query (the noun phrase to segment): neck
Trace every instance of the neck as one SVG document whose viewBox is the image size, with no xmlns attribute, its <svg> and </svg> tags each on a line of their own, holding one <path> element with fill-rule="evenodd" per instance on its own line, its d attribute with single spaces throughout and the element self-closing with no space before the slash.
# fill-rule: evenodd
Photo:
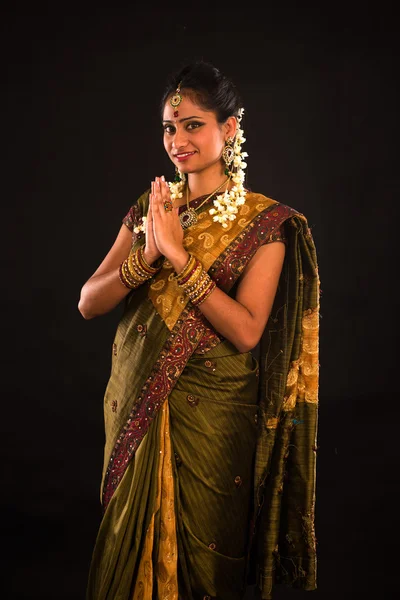
<svg viewBox="0 0 400 600">
<path fill-rule="evenodd" d="M 222 184 L 228 177 L 224 174 L 224 169 L 219 168 L 212 171 L 208 170 L 197 173 L 191 173 L 188 175 L 189 197 L 189 201 L 190 201 L 201 196 L 210 194 Z M 221 188 L 220 192 L 224 192 L 227 187 L 230 187 L 231 181 L 227 185 Z"/>
</svg>

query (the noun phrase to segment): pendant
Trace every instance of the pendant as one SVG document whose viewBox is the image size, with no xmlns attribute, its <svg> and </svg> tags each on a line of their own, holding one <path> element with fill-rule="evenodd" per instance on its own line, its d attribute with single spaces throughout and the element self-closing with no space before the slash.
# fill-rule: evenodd
<svg viewBox="0 0 400 600">
<path fill-rule="evenodd" d="M 189 208 L 189 209 L 183 212 L 179 215 L 180 221 L 183 229 L 185 229 L 195 224 L 196 223 L 198 219 L 196 211 L 192 208 Z"/>
</svg>

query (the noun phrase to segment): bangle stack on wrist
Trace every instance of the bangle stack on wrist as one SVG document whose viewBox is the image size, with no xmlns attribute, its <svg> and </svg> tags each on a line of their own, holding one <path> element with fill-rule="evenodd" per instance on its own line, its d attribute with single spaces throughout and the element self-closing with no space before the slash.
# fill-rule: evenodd
<svg viewBox="0 0 400 600">
<path fill-rule="evenodd" d="M 143 250 L 143 246 L 140 246 L 135 252 L 131 251 L 127 259 L 122 262 L 119 268 L 119 276 L 121 283 L 130 289 L 134 289 L 138 287 L 147 280 L 151 278 L 154 274 L 158 272 L 161 266 L 153 267 L 148 264 L 144 257 Z"/>
<path fill-rule="evenodd" d="M 204 269 L 199 259 L 198 259 L 189 252 L 189 258 L 187 263 L 180 273 L 176 275 L 175 278 L 178 284 L 189 297 L 192 304 L 197 306 L 204 302 L 215 288 L 216 284 Z"/>
</svg>

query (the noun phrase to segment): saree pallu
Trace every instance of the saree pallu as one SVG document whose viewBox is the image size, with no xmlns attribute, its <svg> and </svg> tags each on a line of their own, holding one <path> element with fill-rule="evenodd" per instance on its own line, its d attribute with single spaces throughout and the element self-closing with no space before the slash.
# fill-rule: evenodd
<svg viewBox="0 0 400 600">
<path fill-rule="evenodd" d="M 178 289 L 171 264 L 165 258 L 161 270 L 150 280 L 129 294 L 113 343 L 111 373 L 104 399 L 106 440 L 101 498 L 104 513 L 93 554 L 87 590 L 87 600 L 216 599 L 240 600 L 248 584 L 256 583 L 263 599 L 270 599 L 274 583 L 282 582 L 305 589 L 316 588 L 316 555 L 314 526 L 318 369 L 319 280 L 314 243 L 304 215 L 259 194 L 249 193 L 236 219 L 225 230 L 208 216 L 208 205 L 199 214 L 198 223 L 184 231 L 184 247 L 198 257 L 219 287 L 234 299 L 239 277 L 259 246 L 279 238 L 283 230 L 288 248 L 271 314 L 258 348 L 258 359 L 253 352 L 240 353 L 232 343 L 222 337 Z M 139 225 L 148 208 L 148 192 L 132 208 L 132 226 Z M 145 242 L 141 233 L 132 235 L 133 248 Z"/>
</svg>

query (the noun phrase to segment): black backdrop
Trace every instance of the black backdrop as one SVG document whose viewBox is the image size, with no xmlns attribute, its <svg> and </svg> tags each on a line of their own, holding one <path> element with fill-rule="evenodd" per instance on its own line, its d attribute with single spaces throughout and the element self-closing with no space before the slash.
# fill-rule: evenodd
<svg viewBox="0 0 400 600">
<path fill-rule="evenodd" d="M 306 8 L 243 5 L 218 9 L 205 4 L 188 9 L 171 2 L 162 9 L 84 8 L 74 11 L 61 5 L 27 11 L 15 6 L 2 14 L 3 100 L 3 231 L 6 242 L 3 253 L 3 360 L 2 445 L 4 450 L 2 495 L 4 598 L 83 599 L 89 561 L 100 519 L 99 489 L 104 441 L 102 403 L 111 363 L 111 346 L 122 306 L 101 318 L 85 321 L 77 311 L 80 289 L 107 252 L 132 201 L 146 189 L 154 176 L 174 174 L 162 147 L 159 101 L 168 72 L 195 58 L 208 59 L 236 81 L 244 100 L 248 159 L 247 180 L 251 188 L 292 206 L 307 216 L 317 246 L 321 282 L 320 413 L 316 519 L 319 559 L 319 586 L 315 598 L 391 598 L 389 583 L 394 576 L 396 544 L 384 541 L 392 531 L 390 517 L 395 490 L 395 416 L 394 323 L 396 305 L 394 251 L 398 181 L 395 160 L 397 30 L 393 14 L 383 2 L 373 7 L 348 3 Z M 312 596 L 289 590 L 278 591 L 277 598 Z"/>
</svg>

